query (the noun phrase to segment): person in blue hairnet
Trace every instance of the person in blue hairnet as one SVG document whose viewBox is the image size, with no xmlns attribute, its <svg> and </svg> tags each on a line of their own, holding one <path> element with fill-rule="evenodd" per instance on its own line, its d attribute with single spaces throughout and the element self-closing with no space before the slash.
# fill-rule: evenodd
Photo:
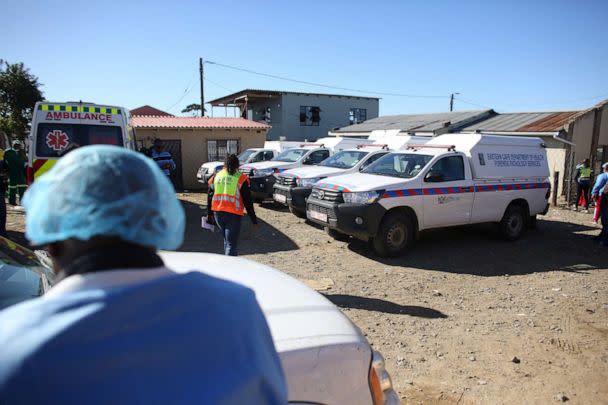
<svg viewBox="0 0 608 405">
<path fill-rule="evenodd" d="M 155 250 L 178 248 L 183 240 L 185 218 L 183 210 L 167 178 L 153 161 L 138 153 L 114 146 L 84 146 L 61 158 L 53 168 L 34 182 L 24 199 L 26 214 L 26 235 L 33 245 L 44 247 L 51 256 L 54 270 L 60 280 L 46 295 L 0 311 L 0 404 L 41 403 L 74 404 L 283 404 L 287 402 L 286 382 L 266 321 L 251 289 L 197 272 L 178 275 L 165 266 Z"/>
</svg>

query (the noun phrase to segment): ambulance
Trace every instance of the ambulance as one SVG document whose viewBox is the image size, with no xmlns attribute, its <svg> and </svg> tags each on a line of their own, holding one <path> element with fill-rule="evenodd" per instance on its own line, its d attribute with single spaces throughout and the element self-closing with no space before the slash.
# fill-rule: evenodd
<svg viewBox="0 0 608 405">
<path fill-rule="evenodd" d="M 290 212 L 299 217 L 306 218 L 306 200 L 309 196 L 315 183 L 327 178 L 361 171 L 374 162 L 391 151 L 402 149 L 410 143 L 423 144 L 429 141 L 432 137 L 411 136 L 406 134 L 384 138 L 381 142 L 371 143 L 362 143 L 353 148 L 342 150 L 315 166 L 305 166 L 288 170 L 277 175 L 273 197 L 276 203 L 289 207 Z"/>
<path fill-rule="evenodd" d="M 50 102 L 38 102 L 35 106 L 30 135 L 28 139 L 28 162 L 27 175 L 30 183 L 50 169 L 61 156 L 78 147 L 97 144 L 104 144 L 120 146 L 135 150 L 135 142 L 129 122 L 129 113 L 126 108 L 79 102 L 56 103 Z"/>
<path fill-rule="evenodd" d="M 449 134 L 439 136 L 422 145 L 409 145 L 407 150 L 389 153 L 360 172 L 325 179 L 315 185 L 306 206 L 308 220 L 326 227 L 331 236 L 338 238 L 350 236 L 369 242 L 379 256 L 394 256 L 404 253 L 420 232 L 429 229 L 481 223 L 496 223 L 506 240 L 517 240 L 527 228 L 535 225 L 537 215 L 547 214 L 550 191 L 549 171 L 545 146 L 541 138 L 516 137 L 474 134 Z"/>
</svg>

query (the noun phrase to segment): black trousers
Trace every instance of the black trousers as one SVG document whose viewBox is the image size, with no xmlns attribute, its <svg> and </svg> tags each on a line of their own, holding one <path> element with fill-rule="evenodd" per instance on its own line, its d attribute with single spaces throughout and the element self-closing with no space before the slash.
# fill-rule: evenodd
<svg viewBox="0 0 608 405">
<path fill-rule="evenodd" d="M 585 209 L 589 209 L 590 197 L 589 193 L 591 185 L 589 180 L 579 180 L 577 183 L 578 187 L 577 188 L 577 194 L 575 202 L 575 206 L 578 207 L 578 205 L 581 195 L 584 195 L 586 203 L 585 204 Z"/>
</svg>

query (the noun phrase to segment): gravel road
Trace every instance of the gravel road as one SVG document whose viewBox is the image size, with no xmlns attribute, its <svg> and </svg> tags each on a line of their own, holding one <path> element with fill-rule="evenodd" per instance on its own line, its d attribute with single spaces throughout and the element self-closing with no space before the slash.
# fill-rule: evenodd
<svg viewBox="0 0 608 405">
<path fill-rule="evenodd" d="M 503 242 L 489 226 L 465 227 L 426 232 L 407 255 L 394 259 L 381 259 L 370 253 L 365 243 L 354 241 L 348 243 L 334 241 L 321 230 L 277 207 L 255 205 L 262 225 L 255 231 L 246 218 L 243 223 L 240 251 L 241 256 L 275 267 L 311 285 L 333 302 L 362 330 L 374 347 L 384 354 L 396 388 L 405 404 L 543 404 L 565 401 L 574 404 L 606 404 L 608 396 L 608 252 L 590 240 L 600 229 L 591 225 L 591 215 L 555 209 L 538 221 L 538 227 L 516 242 Z M 206 194 L 179 194 L 188 216 L 186 241 L 180 250 L 222 253 L 220 236 L 200 229 L 200 220 L 206 200 Z M 16 240 L 22 240 L 23 213 L 9 210 L 8 233 Z"/>
</svg>

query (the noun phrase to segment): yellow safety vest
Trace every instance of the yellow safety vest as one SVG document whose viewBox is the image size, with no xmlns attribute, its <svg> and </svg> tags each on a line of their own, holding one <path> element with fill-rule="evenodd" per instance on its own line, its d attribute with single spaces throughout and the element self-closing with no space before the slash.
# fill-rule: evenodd
<svg viewBox="0 0 608 405">
<path fill-rule="evenodd" d="M 249 180 L 247 176 L 238 171 L 237 171 L 231 176 L 226 169 L 223 169 L 214 176 L 213 184 L 214 188 L 214 194 L 212 198 L 212 203 L 211 210 L 213 211 L 226 212 L 242 216 L 244 215 L 244 204 L 240 192 L 242 185 Z"/>
</svg>

